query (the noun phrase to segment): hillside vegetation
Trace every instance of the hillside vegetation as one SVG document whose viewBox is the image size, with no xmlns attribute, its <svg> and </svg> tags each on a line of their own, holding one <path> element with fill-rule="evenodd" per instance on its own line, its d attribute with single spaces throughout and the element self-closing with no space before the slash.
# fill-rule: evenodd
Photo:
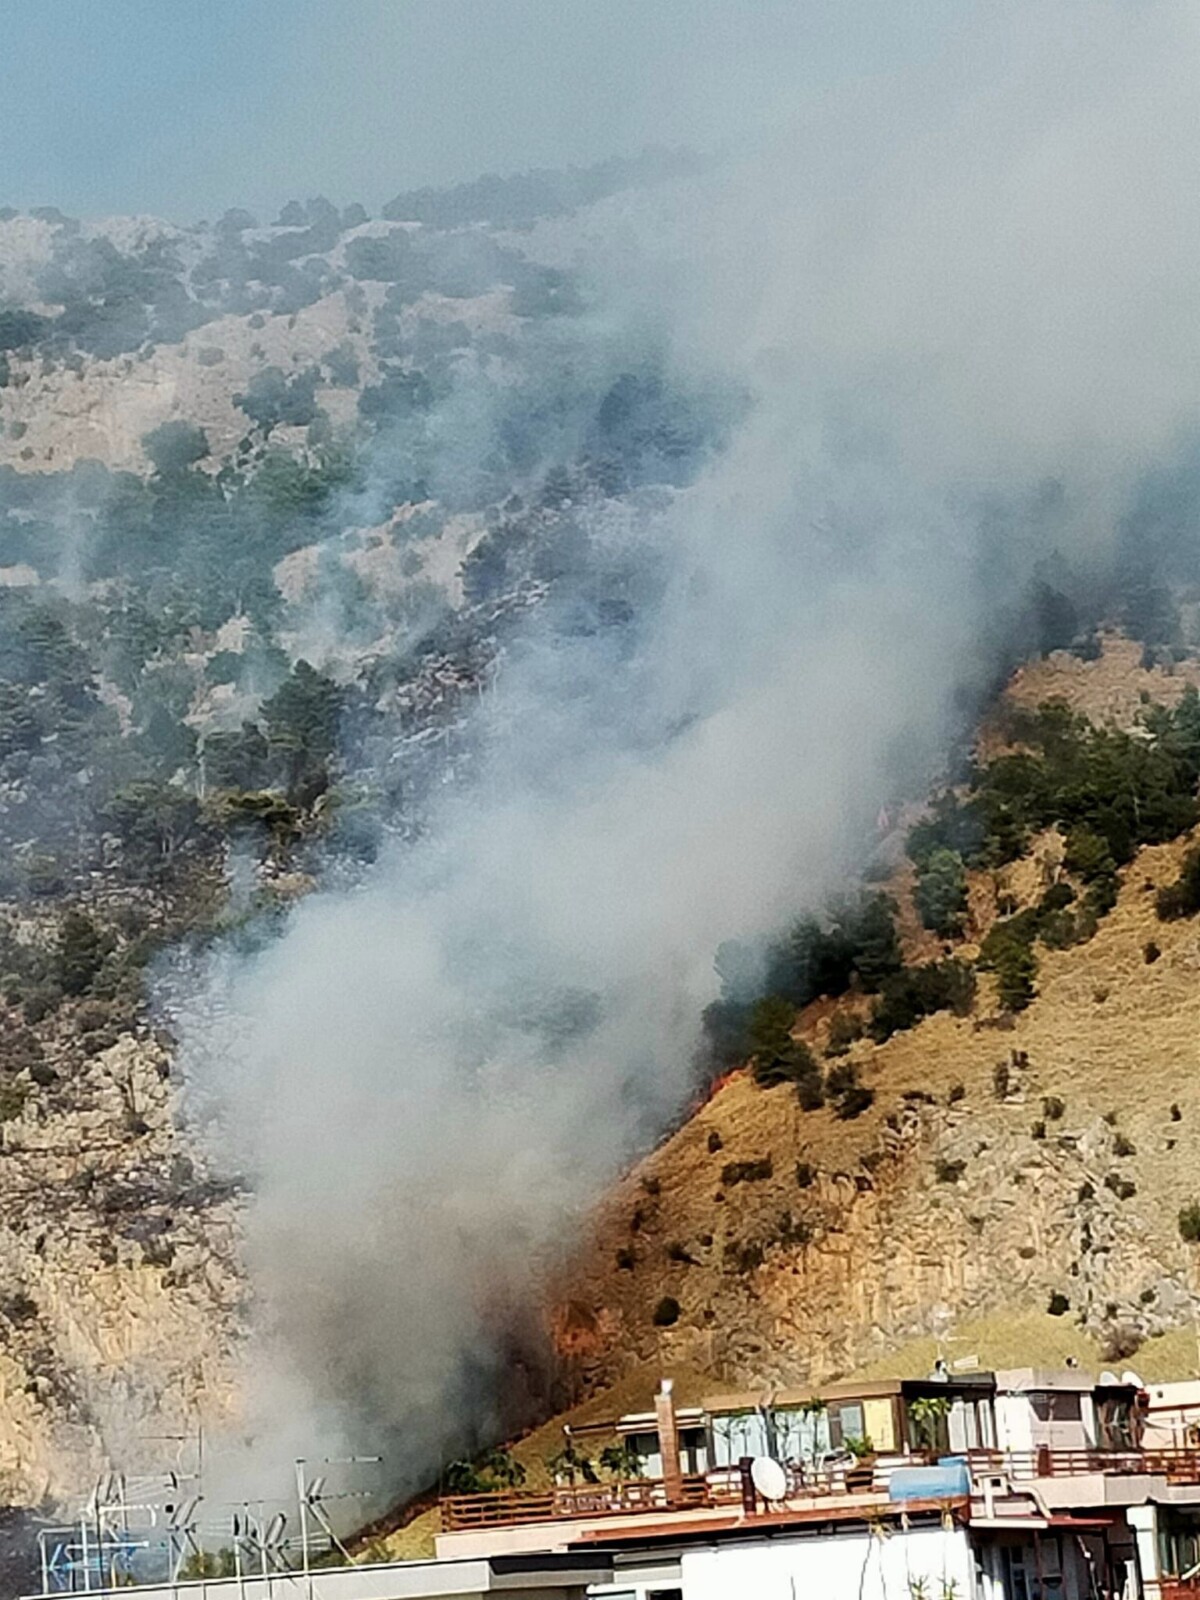
<svg viewBox="0 0 1200 1600">
<path fill-rule="evenodd" d="M 764 965 L 723 951 L 728 973 L 766 973 L 779 987 L 760 1000 L 726 1001 L 708 1020 L 708 1038 L 736 1051 L 731 1023 L 744 1022 L 753 1056 L 723 1072 L 689 1119 L 627 1175 L 598 1209 L 586 1242 L 551 1294 L 551 1334 L 582 1399 L 512 1447 L 527 1482 L 542 1482 L 563 1441 L 562 1426 L 648 1409 L 659 1375 L 673 1374 L 684 1405 L 716 1392 L 927 1372 L 938 1354 L 983 1365 L 1132 1365 L 1149 1380 L 1196 1372 L 1198 1133 L 1200 1126 L 1200 918 L 1195 900 L 1178 901 L 1197 852 L 1195 667 L 1144 663 L 1142 647 L 1111 633 L 1090 661 L 1060 651 L 1021 667 L 983 726 L 961 781 L 912 811 L 878 853 L 892 868 L 823 918 L 806 918 Z M 429 1552 L 437 1518 L 419 1505 L 395 1513 L 382 1547 L 407 1556 Z M 936 850 L 955 854 L 953 922 L 920 905 Z M 953 993 L 927 1009 L 907 998 L 930 993 L 922 973 L 955 970 Z"/>
<path fill-rule="evenodd" d="M 1196 691 L 1171 676 L 1173 712 L 1135 698 L 1134 725 L 1088 724 L 1089 695 L 1060 693 L 1089 677 L 1054 661 L 1042 680 L 1060 696 L 1030 714 L 1024 673 L 988 731 L 988 757 L 934 801 L 906 832 L 910 863 L 870 892 L 895 906 L 898 930 L 919 928 L 921 889 L 942 854 L 954 856 L 952 919 L 940 914 L 936 957 L 921 934 L 889 948 L 890 973 L 841 965 L 820 996 L 792 989 L 787 1028 L 780 994 L 750 1007 L 751 1064 L 726 1076 L 692 1118 L 627 1178 L 601 1211 L 592 1246 L 562 1289 L 558 1333 L 591 1387 L 638 1360 L 699 1362 L 723 1381 L 762 1386 L 841 1376 L 927 1333 L 936 1306 L 966 1321 L 1000 1311 L 1056 1312 L 1066 1351 L 1077 1326 L 1115 1361 L 1193 1317 L 1194 1259 L 1186 1212 L 1196 1199 L 1200 934 L 1194 891 Z M 1115 640 L 1094 669 L 1097 681 L 1132 668 L 1127 647 Z M 811 952 L 818 924 L 807 922 L 789 946 Z M 845 937 L 838 913 L 821 937 Z M 946 994 L 932 976 L 954 971 Z"/>
<path fill-rule="evenodd" d="M 676 574 L 647 529 L 714 460 L 748 400 L 676 367 L 655 337 L 610 336 L 581 275 L 538 258 L 535 223 L 691 167 L 649 157 L 594 170 L 398 196 L 380 219 L 315 198 L 265 224 L 241 211 L 186 229 L 139 218 L 85 225 L 51 211 L 0 214 L 0 1151 L 0 1500 L 28 1506 L 69 1494 L 112 1461 L 142 1461 L 145 1439 L 238 1414 L 238 1357 L 253 1311 L 239 1245 L 246 1179 L 210 1171 L 177 1078 L 170 1017 L 201 952 L 262 949 L 316 884 L 361 885 L 383 853 L 422 838 L 447 794 L 466 794 L 484 755 L 475 707 L 531 641 L 559 662 L 580 639 L 603 665 L 634 663 Z M 1191 1319 L 1200 1186 L 1194 1168 L 1200 718 L 1196 541 L 1172 508 L 1197 499 L 1195 464 L 1185 457 L 1130 510 L 1111 572 L 1073 574 L 1054 552 L 1055 490 L 1006 509 L 1044 549 L 979 652 L 994 689 L 963 696 L 961 721 L 986 720 L 928 797 L 911 781 L 837 903 L 805 908 L 775 941 L 730 941 L 714 954 L 722 991 L 705 1015 L 694 1113 L 615 1187 L 545 1296 L 555 1375 L 583 1406 L 616 1407 L 666 1367 L 701 1385 L 805 1381 L 917 1357 L 939 1304 L 967 1331 L 1020 1307 L 1037 1348 L 1163 1351 Z M 637 735 L 668 742 L 687 717 Z"/>
</svg>

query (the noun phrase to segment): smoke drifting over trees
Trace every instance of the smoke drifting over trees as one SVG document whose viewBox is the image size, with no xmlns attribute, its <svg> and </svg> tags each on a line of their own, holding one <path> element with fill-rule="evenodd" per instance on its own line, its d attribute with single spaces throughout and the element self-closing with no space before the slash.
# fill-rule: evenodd
<svg viewBox="0 0 1200 1600">
<path fill-rule="evenodd" d="M 579 275 L 597 350 L 664 349 L 664 383 L 717 398 L 703 448 L 663 455 L 615 490 L 560 488 L 582 559 L 548 605 L 507 634 L 493 683 L 470 714 L 474 775 L 432 805 L 419 840 L 388 847 L 354 887 L 313 893 L 257 955 L 217 953 L 206 980 L 229 1009 L 218 1026 L 198 998 L 181 1044 L 200 1110 L 256 1184 L 248 1231 L 264 1371 L 261 1460 L 284 1453 L 272 1415 L 286 1383 L 293 1440 L 334 1424 L 355 1444 L 383 1445 L 396 1483 L 412 1484 L 501 1425 L 514 1340 L 536 1326 L 537 1279 L 603 1184 L 688 1097 L 702 1011 L 717 991 L 713 952 L 729 936 L 767 936 L 843 878 L 881 801 L 916 784 L 958 726 L 964 702 L 1022 642 L 1031 584 L 1050 575 L 1085 612 L 1117 604 L 1112 573 L 1145 572 L 1140 540 L 1166 521 L 1137 491 L 1149 471 L 1169 474 L 1170 558 L 1199 577 L 1195 494 L 1185 468 L 1200 371 L 1194 279 L 1200 224 L 1193 89 L 1200 37 L 1187 6 L 1000 7 L 935 70 L 847 91 L 762 148 L 532 226 L 522 248 L 548 268 Z M 514 438 L 502 385 L 456 387 L 433 404 L 434 476 L 450 486 L 492 472 L 497 435 Z M 527 495 L 588 448 L 592 417 L 548 363 L 545 412 L 510 459 L 514 490 Z M 510 548 L 498 531 L 475 565 L 481 593 L 505 590 Z M 618 401 L 608 419 L 618 460 L 637 447 Z M 402 442 L 383 432 L 372 469 L 390 482 Z"/>
</svg>

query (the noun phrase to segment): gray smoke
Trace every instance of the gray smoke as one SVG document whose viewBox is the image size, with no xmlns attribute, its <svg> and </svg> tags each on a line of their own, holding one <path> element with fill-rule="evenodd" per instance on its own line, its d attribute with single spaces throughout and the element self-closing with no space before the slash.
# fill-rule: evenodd
<svg viewBox="0 0 1200 1600">
<path fill-rule="evenodd" d="M 1037 563 L 1059 550 L 1084 564 L 1102 559 L 1137 473 L 1169 452 L 1198 401 L 1196 19 L 1190 6 L 1089 1 L 1087 5 L 988 7 L 988 20 L 931 70 L 853 88 L 714 175 L 628 197 L 533 231 L 531 248 L 588 274 L 610 330 L 665 329 L 680 380 L 719 381 L 749 398 L 729 444 L 688 489 L 584 508 L 596 544 L 655 574 L 655 601 L 628 651 L 531 625 L 476 714 L 483 770 L 469 792 L 446 799 L 421 845 L 387 855 L 360 888 L 313 894 L 262 954 L 218 959 L 209 976 L 234 1020 L 185 1032 L 184 1062 L 256 1183 L 247 1243 L 259 1324 L 256 1434 L 263 1470 L 304 1438 L 386 1444 L 395 1485 L 420 1483 L 444 1456 L 509 1421 L 509 1332 L 537 1320 L 539 1281 L 611 1175 L 648 1144 L 688 1097 L 700 1012 L 716 991 L 712 954 L 723 938 L 767 933 L 842 881 L 905 752 L 909 782 L 954 728 L 953 696 L 988 672 L 986 649 Z M 1047 475 L 1062 485 L 1053 520 L 1030 510 Z M 1008 505 L 1002 538 L 983 506 Z"/>
</svg>

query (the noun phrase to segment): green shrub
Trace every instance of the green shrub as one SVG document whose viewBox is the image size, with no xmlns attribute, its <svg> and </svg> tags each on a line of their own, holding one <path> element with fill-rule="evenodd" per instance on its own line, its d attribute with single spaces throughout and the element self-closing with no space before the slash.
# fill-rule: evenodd
<svg viewBox="0 0 1200 1600">
<path fill-rule="evenodd" d="M 111 937 L 103 935 L 91 918 L 79 910 L 73 909 L 66 913 L 60 925 L 55 962 L 55 976 L 62 991 L 68 995 L 80 995 L 89 989 L 114 941 Z"/>
<path fill-rule="evenodd" d="M 859 1083 L 857 1068 L 849 1063 L 841 1063 L 830 1070 L 826 1080 L 826 1096 L 832 1104 L 836 1116 L 841 1120 L 852 1120 L 867 1110 L 874 1102 L 874 1091 Z"/>
<path fill-rule="evenodd" d="M 1050 1297 L 1047 1309 L 1049 1314 L 1056 1317 L 1064 1315 L 1070 1308 L 1070 1302 L 1067 1296 L 1059 1291 L 1053 1291 Z"/>
<path fill-rule="evenodd" d="M 598 1460 L 600 1467 L 616 1479 L 623 1481 L 642 1477 L 644 1470 L 643 1458 L 628 1438 L 605 1446 L 599 1451 Z"/>
<path fill-rule="evenodd" d="M 946 938 L 961 934 L 967 903 L 967 882 L 962 856 L 955 850 L 939 847 L 930 851 L 920 869 L 914 896 L 914 902 L 923 926 Z"/>
<path fill-rule="evenodd" d="M 971 966 L 955 958 L 904 969 L 886 982 L 872 1012 L 869 1029 L 872 1038 L 877 1042 L 884 1042 L 894 1033 L 914 1026 L 926 1016 L 946 1009 L 960 1016 L 970 1012 L 975 992 L 975 977 Z"/>
<path fill-rule="evenodd" d="M 1189 1201 L 1178 1212 L 1178 1227 L 1181 1238 L 1185 1241 L 1193 1244 L 1200 1243 L 1200 1201 Z"/>
<path fill-rule="evenodd" d="M 721 1180 L 724 1187 L 732 1187 L 743 1182 L 751 1182 L 769 1180 L 773 1174 L 773 1162 L 770 1156 L 764 1158 L 726 1163 L 722 1169 Z"/>
<path fill-rule="evenodd" d="M 789 1080 L 792 1075 L 791 1068 L 796 1056 L 797 1044 L 790 1034 L 796 1018 L 795 1007 L 779 995 L 771 995 L 759 1000 L 754 1006 L 750 1016 L 749 1039 L 753 1052 L 752 1070 L 756 1082 L 765 1087 L 775 1086 Z"/>
<path fill-rule="evenodd" d="M 855 980 L 868 992 L 875 992 L 887 977 L 899 970 L 903 962 L 895 926 L 895 905 L 885 894 L 875 893 L 844 900 L 831 907 L 824 922 L 811 915 L 801 918 L 769 952 L 766 989 L 791 1001 L 799 1008 L 824 995 L 836 998 L 845 993 Z"/>
<path fill-rule="evenodd" d="M 966 1160 L 947 1160 L 939 1157 L 935 1163 L 935 1176 L 938 1182 L 953 1184 L 957 1183 L 966 1170 Z"/>
<path fill-rule="evenodd" d="M 795 1008 L 781 996 L 773 995 L 758 1001 L 752 1009 L 749 1034 L 754 1051 L 752 1070 L 755 1081 L 765 1089 L 790 1082 L 794 1084 L 803 1110 L 817 1109 L 823 1102 L 824 1093 L 821 1069 L 809 1047 L 803 1042 L 792 1038 L 791 1029 L 795 1021 Z"/>
<path fill-rule="evenodd" d="M 831 1020 L 828 1031 L 825 1052 L 826 1057 L 833 1058 L 844 1056 L 852 1044 L 863 1037 L 864 1027 L 862 1020 L 854 1013 L 838 1011 Z"/>
<path fill-rule="evenodd" d="M 1016 1011 L 1026 1008 L 1037 995 L 1034 980 L 1037 968 L 1035 957 L 1030 949 L 1014 948 L 1003 957 L 997 967 L 997 993 L 1002 1007 L 1009 1011 Z"/>
<path fill-rule="evenodd" d="M 1160 920 L 1175 920 L 1194 915 L 1200 908 L 1200 847 L 1187 852 L 1179 876 L 1173 884 L 1161 888 L 1156 895 L 1156 913 Z"/>
</svg>

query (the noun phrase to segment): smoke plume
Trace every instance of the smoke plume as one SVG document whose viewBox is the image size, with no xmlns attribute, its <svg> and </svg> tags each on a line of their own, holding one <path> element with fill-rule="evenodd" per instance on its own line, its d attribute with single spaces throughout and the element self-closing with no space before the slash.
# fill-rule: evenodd
<svg viewBox="0 0 1200 1600">
<path fill-rule="evenodd" d="M 1188 6 L 1090 1 L 1086 6 L 996 7 L 936 65 L 848 89 L 712 171 L 534 228 L 527 248 L 585 274 L 605 339 L 664 341 L 673 377 L 742 397 L 723 445 L 688 485 L 579 508 L 594 548 L 643 579 L 631 630 L 572 632 L 531 620 L 473 715 L 481 762 L 469 790 L 448 790 L 421 842 L 387 852 L 361 885 L 310 895 L 279 939 L 253 957 L 220 956 L 207 975 L 230 1020 L 185 1029 L 183 1055 L 198 1093 L 218 1107 L 231 1160 L 255 1179 L 247 1236 L 265 1371 L 260 1410 L 285 1409 L 296 1439 L 319 1432 L 386 1449 L 396 1487 L 427 1480 L 447 1453 L 483 1440 L 511 1419 L 510 1331 L 537 1320 L 539 1279 L 612 1174 L 654 1138 L 690 1095 L 700 1012 L 716 991 L 712 954 L 723 938 L 767 933 L 845 880 L 880 801 L 921 777 L 956 727 L 958 696 L 993 670 L 1012 613 L 1038 565 L 1060 555 L 1085 575 L 1101 570 L 1139 474 L 1172 454 L 1195 417 L 1200 356 L 1194 281 L 1200 197 L 1195 185 L 1197 20 Z M 292 1451 L 260 1416 L 265 1457 Z"/>
</svg>

